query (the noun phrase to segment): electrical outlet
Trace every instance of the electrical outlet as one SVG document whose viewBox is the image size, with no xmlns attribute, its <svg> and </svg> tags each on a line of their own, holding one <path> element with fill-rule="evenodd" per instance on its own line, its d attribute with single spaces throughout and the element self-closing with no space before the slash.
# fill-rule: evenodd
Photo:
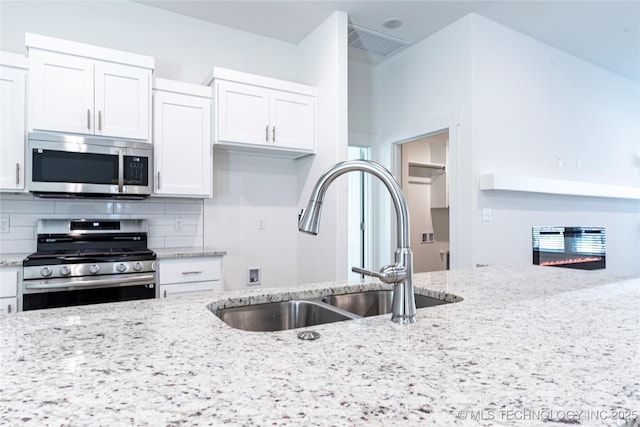
<svg viewBox="0 0 640 427">
<path fill-rule="evenodd" d="M 10 225 L 9 218 L 0 218 L 0 232 L 3 233 L 9 233 L 10 229 Z"/>
<path fill-rule="evenodd" d="M 176 218 L 174 222 L 174 227 L 175 231 L 182 231 L 183 229 L 183 224 L 181 218 Z"/>
<path fill-rule="evenodd" d="M 264 217 L 260 217 L 258 220 L 258 230 L 265 230 L 266 226 L 265 218 Z"/>
<path fill-rule="evenodd" d="M 492 213 L 490 208 L 483 208 L 482 211 L 482 220 L 485 221 L 491 221 L 492 217 Z"/>
</svg>

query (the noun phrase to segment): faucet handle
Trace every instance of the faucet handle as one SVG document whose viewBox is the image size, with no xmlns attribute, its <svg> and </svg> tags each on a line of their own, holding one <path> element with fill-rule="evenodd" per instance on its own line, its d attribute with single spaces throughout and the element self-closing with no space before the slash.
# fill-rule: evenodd
<svg viewBox="0 0 640 427">
<path fill-rule="evenodd" d="M 364 275 L 372 277 L 375 277 L 381 280 L 383 280 L 383 276 L 384 277 L 381 273 L 374 271 L 358 267 L 352 267 L 352 272 L 358 273 Z"/>
<path fill-rule="evenodd" d="M 404 280 L 407 276 L 407 272 L 405 268 L 401 266 L 397 265 L 389 265 L 384 267 L 378 272 L 373 271 L 357 267 L 352 267 L 353 272 L 377 278 L 385 283 L 398 283 Z"/>
</svg>

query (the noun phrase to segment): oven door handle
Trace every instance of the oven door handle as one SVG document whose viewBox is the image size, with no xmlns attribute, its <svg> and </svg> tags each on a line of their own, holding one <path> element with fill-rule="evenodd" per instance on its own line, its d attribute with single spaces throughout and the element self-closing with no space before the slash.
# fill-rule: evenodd
<svg viewBox="0 0 640 427">
<path fill-rule="evenodd" d="M 71 288 L 89 288 L 124 285 L 134 285 L 155 284 L 155 274 L 144 274 L 130 277 L 122 277 L 122 276 L 100 279 L 91 278 L 87 280 L 69 281 L 68 280 L 60 283 L 24 283 L 25 290 Z"/>
</svg>

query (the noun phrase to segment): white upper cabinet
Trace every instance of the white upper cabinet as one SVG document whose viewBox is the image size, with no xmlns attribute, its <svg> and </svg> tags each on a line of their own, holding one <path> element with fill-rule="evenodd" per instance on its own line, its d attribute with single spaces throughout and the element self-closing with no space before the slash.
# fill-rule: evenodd
<svg viewBox="0 0 640 427">
<path fill-rule="evenodd" d="M 26 42 L 29 52 L 29 129 L 97 135 L 144 140 L 149 140 L 151 122 L 151 75 L 154 65 L 154 58 L 31 34 L 27 34 Z"/>
<path fill-rule="evenodd" d="M 220 80 L 217 84 L 217 113 L 216 142 L 226 142 L 246 144 L 265 145 L 269 144 L 269 90 L 264 88 L 238 83 Z"/>
<path fill-rule="evenodd" d="M 211 88 L 162 79 L 155 80 L 153 108 L 154 126 L 153 130 L 155 183 L 153 194 L 176 197 L 211 197 Z"/>
<path fill-rule="evenodd" d="M 0 191 L 20 191 L 24 189 L 25 163 L 26 108 L 25 103 L 26 95 L 27 61 L 25 57 L 16 54 L 0 52 L 0 153 Z"/>
<path fill-rule="evenodd" d="M 98 126 L 95 130 L 95 134 L 140 139 L 149 139 L 149 128 L 151 111 L 150 102 L 151 70 L 141 68 L 103 62 L 97 62 L 95 66 L 95 109 L 98 115 Z"/>
<path fill-rule="evenodd" d="M 296 158 L 315 153 L 316 117 L 316 89 L 309 86 L 218 68 L 214 69 L 208 80 L 209 85 L 214 84 L 216 89 L 215 142 L 218 147 Z"/>
<path fill-rule="evenodd" d="M 281 147 L 285 147 L 314 152 L 315 130 L 315 98 L 308 96 L 274 90 L 270 92 L 270 119 L 272 144 Z"/>
</svg>

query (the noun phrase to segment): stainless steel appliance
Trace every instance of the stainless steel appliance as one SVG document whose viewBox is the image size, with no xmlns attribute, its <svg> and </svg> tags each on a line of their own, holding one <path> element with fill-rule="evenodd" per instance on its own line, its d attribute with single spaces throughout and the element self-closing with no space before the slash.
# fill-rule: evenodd
<svg viewBox="0 0 640 427">
<path fill-rule="evenodd" d="M 152 298 L 156 298 L 156 254 L 147 247 L 147 220 L 105 220 L 83 219 L 78 220 L 48 219 L 38 221 L 37 252 L 30 255 L 23 261 L 22 310 L 28 310 Z"/>
<path fill-rule="evenodd" d="M 86 137 L 39 132 L 31 132 L 28 138 L 27 166 L 29 191 L 40 197 L 77 197 L 142 199 L 149 197 L 152 191 L 152 149 L 150 144 L 132 141 L 97 137 Z"/>
</svg>

